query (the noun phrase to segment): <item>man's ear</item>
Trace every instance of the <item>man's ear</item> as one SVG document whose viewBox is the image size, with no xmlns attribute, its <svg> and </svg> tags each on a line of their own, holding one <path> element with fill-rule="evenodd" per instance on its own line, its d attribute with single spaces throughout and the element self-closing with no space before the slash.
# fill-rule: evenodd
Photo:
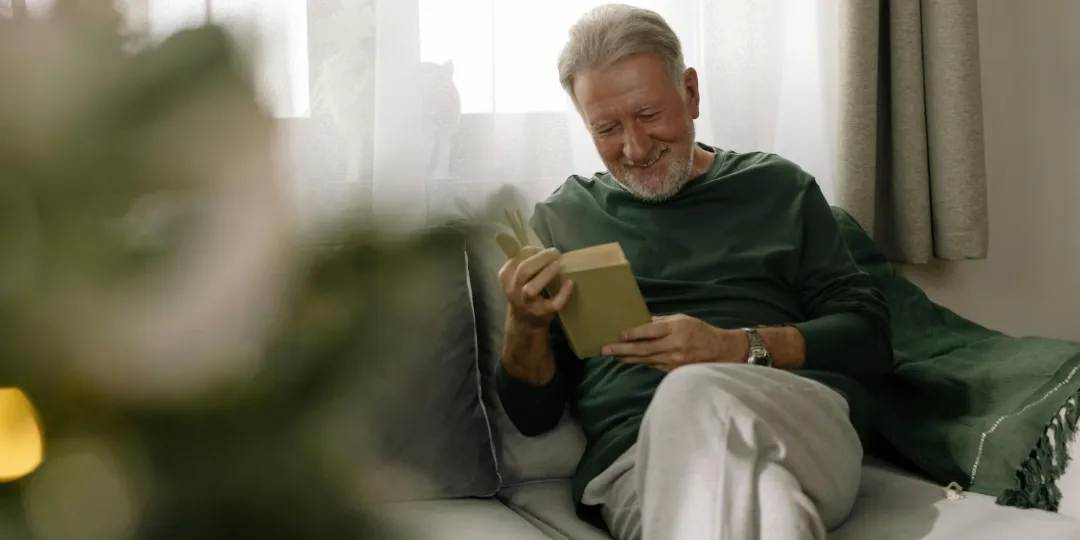
<svg viewBox="0 0 1080 540">
<path fill-rule="evenodd" d="M 691 67 L 685 70 L 683 78 L 683 90 L 685 93 L 687 105 L 691 114 L 693 119 L 697 119 L 700 115 L 700 96 L 698 75 L 695 69 Z"/>
</svg>

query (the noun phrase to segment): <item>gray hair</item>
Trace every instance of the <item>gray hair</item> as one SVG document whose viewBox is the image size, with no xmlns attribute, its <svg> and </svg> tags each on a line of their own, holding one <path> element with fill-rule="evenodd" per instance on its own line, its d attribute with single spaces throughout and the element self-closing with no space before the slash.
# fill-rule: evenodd
<svg viewBox="0 0 1080 540">
<path fill-rule="evenodd" d="M 667 66 L 674 83 L 681 85 L 686 68 L 680 40 L 665 20 L 657 13 L 647 9 L 621 4 L 607 4 L 595 8 L 584 14 L 570 29 L 569 38 L 560 55 L 558 62 L 560 82 L 567 93 L 576 102 L 573 91 L 575 78 L 580 72 L 591 69 L 602 69 L 634 54 L 657 53 Z"/>
</svg>

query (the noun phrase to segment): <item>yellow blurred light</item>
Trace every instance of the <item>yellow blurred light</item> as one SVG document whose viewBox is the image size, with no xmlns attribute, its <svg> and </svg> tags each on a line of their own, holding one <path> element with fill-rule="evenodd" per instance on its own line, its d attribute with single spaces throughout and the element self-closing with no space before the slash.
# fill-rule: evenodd
<svg viewBox="0 0 1080 540">
<path fill-rule="evenodd" d="M 30 401 L 22 391 L 16 388 L 0 388 L 0 483 L 16 480 L 31 473 L 41 464 L 43 457 L 43 441 L 42 432 L 34 409 Z"/>
</svg>

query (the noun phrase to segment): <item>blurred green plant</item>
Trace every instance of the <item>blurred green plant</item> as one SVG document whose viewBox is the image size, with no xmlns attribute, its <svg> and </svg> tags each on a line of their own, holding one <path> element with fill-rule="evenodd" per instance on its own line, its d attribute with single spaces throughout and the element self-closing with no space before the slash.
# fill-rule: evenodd
<svg viewBox="0 0 1080 540">
<path fill-rule="evenodd" d="M 365 462 L 336 442 L 334 415 L 344 393 L 357 391 L 374 365 L 410 355 L 405 333 L 422 314 L 439 270 L 436 252 L 460 240 L 442 230 L 388 239 L 376 227 L 355 225 L 330 248 L 300 241 L 272 162 L 273 124 L 257 102 L 246 62 L 223 29 L 211 26 L 183 31 L 156 45 L 122 33 L 123 22 L 107 2 L 61 1 L 53 18 L 0 20 L 0 286 L 0 387 L 20 387 L 33 400 L 45 430 L 45 463 L 30 475 L 0 486 L 0 537 L 12 540 L 306 538 L 371 539 L 390 535 L 390 526 L 365 504 Z"/>
</svg>

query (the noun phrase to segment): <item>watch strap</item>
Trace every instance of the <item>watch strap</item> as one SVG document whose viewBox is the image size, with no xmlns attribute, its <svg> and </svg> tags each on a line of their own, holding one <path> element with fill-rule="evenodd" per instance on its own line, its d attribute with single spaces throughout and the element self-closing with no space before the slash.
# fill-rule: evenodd
<svg viewBox="0 0 1080 540">
<path fill-rule="evenodd" d="M 743 328 L 747 333 L 749 340 L 749 351 L 747 363 L 757 365 L 768 366 L 772 366 L 772 358 L 768 351 L 764 341 L 760 334 L 756 328 Z"/>
</svg>

